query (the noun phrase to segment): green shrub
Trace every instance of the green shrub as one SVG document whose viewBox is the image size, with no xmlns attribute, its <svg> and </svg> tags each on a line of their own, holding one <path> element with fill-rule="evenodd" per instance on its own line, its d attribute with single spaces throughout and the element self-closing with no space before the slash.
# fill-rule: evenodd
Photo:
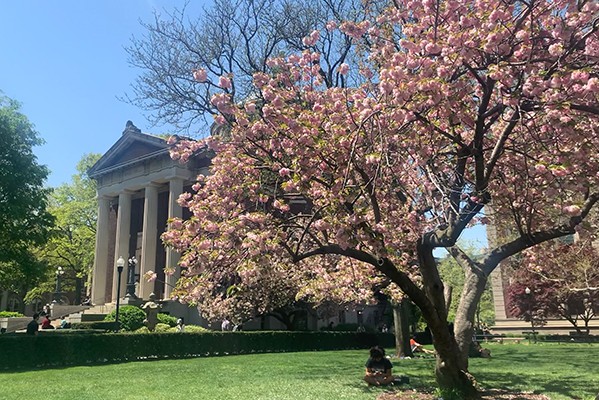
<svg viewBox="0 0 599 400">
<path fill-rule="evenodd" d="M 134 331 L 144 326 L 143 320 L 147 317 L 145 313 L 141 308 L 134 306 L 126 305 L 120 307 L 119 315 L 120 329 L 124 331 Z M 105 321 L 115 321 L 116 310 L 112 310 L 105 318 Z"/>
<path fill-rule="evenodd" d="M 171 327 L 175 327 L 177 323 L 177 318 L 167 314 L 163 313 L 159 313 L 157 316 L 158 318 L 158 322 L 160 323 L 169 325 Z"/>
<path fill-rule="evenodd" d="M 158 323 L 155 328 L 154 332 L 169 332 L 172 328 L 167 324 L 162 323 Z M 144 326 L 134 331 L 134 333 L 138 333 L 145 334 L 151 333 L 147 327 L 145 326 Z"/>
<path fill-rule="evenodd" d="M 158 323 L 155 328 L 155 332 L 168 332 L 171 327 L 170 325 L 163 323 Z"/>
<path fill-rule="evenodd" d="M 0 318 L 7 318 L 20 317 L 24 317 L 26 316 L 18 312 L 4 311 L 0 311 Z"/>
<path fill-rule="evenodd" d="M 197 333 L 208 332 L 211 331 L 207 329 L 197 325 L 185 325 L 184 332 L 193 333 Z M 175 330 L 176 332 L 176 327 Z"/>
</svg>

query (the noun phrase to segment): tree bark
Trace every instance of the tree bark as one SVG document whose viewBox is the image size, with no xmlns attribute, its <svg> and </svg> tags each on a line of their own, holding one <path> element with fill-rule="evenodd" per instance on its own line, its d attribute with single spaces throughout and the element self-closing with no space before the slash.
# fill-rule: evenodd
<svg viewBox="0 0 599 400">
<path fill-rule="evenodd" d="M 82 300 L 81 297 L 81 292 L 83 288 L 83 278 L 79 277 L 75 277 L 75 296 L 73 304 L 77 305 L 81 304 Z"/>
<path fill-rule="evenodd" d="M 445 297 L 446 309 L 448 313 L 450 308 L 451 307 L 452 295 L 453 290 L 452 286 L 445 286 L 444 289 L 444 299 Z"/>
<path fill-rule="evenodd" d="M 459 349 L 460 363 L 462 369 L 468 371 L 468 355 L 469 349 L 474 333 L 474 322 L 478 304 L 485 289 L 487 281 L 486 275 L 479 269 L 471 268 L 465 269 L 465 279 L 461 297 L 456 314 L 454 326 L 454 335 Z"/>
<path fill-rule="evenodd" d="M 394 324 L 395 345 L 397 357 L 402 358 L 413 355 L 409 343 L 409 331 L 405 305 L 407 300 L 402 300 L 401 304 L 392 304 Z"/>
<path fill-rule="evenodd" d="M 435 373 L 437 382 L 441 390 L 460 394 L 462 399 L 474 399 L 478 397 L 478 393 L 473 381 L 467 371 L 467 367 L 464 363 L 460 348 L 454 336 L 449 331 L 447 320 L 447 308 L 445 300 L 445 292 L 443 283 L 439 275 L 436 261 L 432 253 L 432 247 L 423 240 L 418 244 L 417 250 L 423 279 L 423 288 L 430 304 L 422 306 L 416 303 L 420 308 L 430 328 L 433 338 L 433 342 L 437 355 Z"/>
</svg>

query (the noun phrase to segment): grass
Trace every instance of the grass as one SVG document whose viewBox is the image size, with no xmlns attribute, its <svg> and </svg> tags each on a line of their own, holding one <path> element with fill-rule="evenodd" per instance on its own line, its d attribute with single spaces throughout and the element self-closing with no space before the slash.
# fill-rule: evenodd
<svg viewBox="0 0 599 400">
<path fill-rule="evenodd" d="M 300 400 L 346 399 L 353 400 L 374 400 L 384 389 L 369 387 L 361 381 L 367 350 L 266 354 L 138 362 L 0 373 L 0 398 L 8 400 L 30 398 L 32 393 L 47 400 L 56 399 L 101 400 L 108 399 L 161 399 Z M 470 369 L 482 386 L 493 388 L 509 388 L 544 393 L 554 400 L 577 399 L 593 399 L 599 391 L 599 345 L 579 344 L 489 344 L 493 359 L 472 359 Z M 434 358 L 418 358 L 407 360 L 394 360 L 394 372 L 410 376 L 412 387 L 434 387 L 433 369 Z"/>
</svg>

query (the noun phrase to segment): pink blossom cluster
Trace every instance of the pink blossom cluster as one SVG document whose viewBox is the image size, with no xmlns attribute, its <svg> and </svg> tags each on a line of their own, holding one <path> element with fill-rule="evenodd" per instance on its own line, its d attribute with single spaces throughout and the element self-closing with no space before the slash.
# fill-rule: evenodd
<svg viewBox="0 0 599 400">
<path fill-rule="evenodd" d="M 417 266 L 423 241 L 432 246 L 452 246 L 468 224 L 493 222 L 523 234 L 554 227 L 582 215 L 586 203 L 599 188 L 599 62 L 598 9 L 596 2 L 586 2 L 580 11 L 572 1 L 534 2 L 500 2 L 488 0 L 414 1 L 402 1 L 370 21 L 341 23 L 339 27 L 365 55 L 357 64 L 366 82 L 354 87 L 324 87 L 318 63 L 321 55 L 311 51 L 271 60 L 272 73 L 257 73 L 253 80 L 261 102 L 251 101 L 242 106 L 232 104 L 226 93 L 233 83 L 228 76 L 218 81 L 225 93 L 214 96 L 213 103 L 231 122 L 229 136 L 210 139 L 208 145 L 217 150 L 211 172 L 182 202 L 194 215 L 187 221 L 173 220 L 162 240 L 182 252 L 181 263 L 186 269 L 178 287 L 181 299 L 202 305 L 214 319 L 236 309 L 242 316 L 269 309 L 291 299 L 307 298 L 315 302 L 365 300 L 371 297 L 371 288 L 401 273 L 417 285 L 423 283 Z M 172 157 L 185 161 L 206 143 L 181 140 L 173 146 Z M 317 30 L 304 39 L 304 46 L 313 46 L 320 37 Z M 403 296 L 395 284 L 386 289 L 396 299 Z M 396 271 L 383 270 L 378 261 L 387 259 Z M 351 67 L 343 63 L 337 72 L 347 74 Z M 484 206 L 492 208 L 493 214 L 482 214 Z M 401 40 L 394 34 L 401 28 Z"/>
</svg>

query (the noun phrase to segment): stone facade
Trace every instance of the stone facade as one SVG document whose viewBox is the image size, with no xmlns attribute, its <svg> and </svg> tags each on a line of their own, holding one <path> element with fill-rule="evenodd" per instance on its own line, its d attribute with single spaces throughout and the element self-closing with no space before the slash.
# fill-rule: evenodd
<svg viewBox="0 0 599 400">
<path fill-rule="evenodd" d="M 199 173 L 207 174 L 211 156 L 206 152 L 201 152 L 184 165 L 169 157 L 169 147 L 164 139 L 143 133 L 129 121 L 121 137 L 88 172 L 89 176 L 97 182 L 98 206 L 98 215 L 95 256 L 91 294 L 92 303 L 98 305 L 114 302 L 117 296 L 118 278 L 116 271 L 116 261 L 120 256 L 126 260 L 135 255 L 138 261 L 135 272 L 136 294 L 140 299 L 148 299 L 152 292 L 160 299 L 168 299 L 180 271 L 176 269 L 175 275 L 165 277 L 164 270 L 166 266 L 177 268 L 178 254 L 163 247 L 160 236 L 165 230 L 169 218 L 183 216 L 183 210 L 177 204 L 178 197 L 192 184 Z M 127 275 L 126 265 L 121 280 L 119 298 L 125 295 Z M 142 276 L 149 271 L 157 272 L 158 278 L 155 282 L 147 282 Z"/>
</svg>

